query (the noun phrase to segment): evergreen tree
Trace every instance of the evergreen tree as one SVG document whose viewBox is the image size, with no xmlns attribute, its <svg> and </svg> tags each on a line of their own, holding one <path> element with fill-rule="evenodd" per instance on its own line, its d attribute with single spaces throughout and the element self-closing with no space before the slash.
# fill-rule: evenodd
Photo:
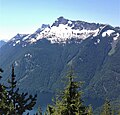
<svg viewBox="0 0 120 115">
<path fill-rule="evenodd" d="M 111 107 L 110 102 L 109 100 L 106 100 L 103 106 L 103 108 L 101 114 L 102 115 L 114 115 L 113 111 Z"/>
<path fill-rule="evenodd" d="M 6 91 L 6 87 L 4 85 L 0 84 L 0 114 L 7 115 L 9 115 L 9 111 L 12 110 L 13 110 L 13 103 L 12 102 L 8 102 L 8 92 Z M 0 67 L 0 75 L 3 71 Z M 1 74 L 0 76 L 0 80 L 2 78 Z"/>
<path fill-rule="evenodd" d="M 118 112 L 118 115 L 120 115 L 120 109 Z"/>
<path fill-rule="evenodd" d="M 86 115 L 93 115 L 93 110 L 91 104 L 88 108 L 87 112 L 89 113 Z"/>
<path fill-rule="evenodd" d="M 33 115 L 42 115 L 42 111 L 40 106 L 39 105 L 37 113 Z"/>
<path fill-rule="evenodd" d="M 2 99 L 2 94 L 3 90 L 3 86 L 0 82 L 0 102 Z M 0 67 L 0 80 L 2 78 L 1 74 L 3 71 Z"/>
<path fill-rule="evenodd" d="M 73 73 L 74 72 L 70 71 L 67 77 L 68 79 L 68 83 L 64 90 L 65 91 L 60 92 L 62 93 L 56 97 L 55 103 L 52 107 L 52 105 L 49 105 L 47 108 L 47 115 L 90 115 L 92 114 L 88 114 L 88 107 L 84 106 L 83 103 L 82 98 L 81 100 L 82 91 L 80 91 L 80 88 L 82 83 L 80 82 L 74 81 L 74 78 Z"/>
<path fill-rule="evenodd" d="M 14 110 L 14 108 L 13 103 L 8 101 L 8 94 L 4 87 L 3 86 L 2 96 L 0 100 L 0 114 L 7 115 L 11 114 L 10 113 L 10 111 Z"/>
<path fill-rule="evenodd" d="M 15 108 L 10 111 L 10 115 L 21 115 L 27 110 L 32 110 L 33 107 L 36 103 L 36 99 L 37 95 L 33 96 L 32 95 L 28 95 L 28 93 L 19 93 L 19 88 L 16 87 L 17 83 L 17 81 L 15 79 L 16 75 L 15 77 L 14 70 L 14 66 L 12 66 L 12 71 L 11 80 L 8 81 L 9 85 L 7 88 L 8 96 L 8 100 L 10 104 L 12 101 L 13 105 L 13 108 Z"/>
<path fill-rule="evenodd" d="M 0 67 L 0 75 L 3 71 Z M 0 76 L 0 80 L 2 78 L 1 74 Z"/>
</svg>

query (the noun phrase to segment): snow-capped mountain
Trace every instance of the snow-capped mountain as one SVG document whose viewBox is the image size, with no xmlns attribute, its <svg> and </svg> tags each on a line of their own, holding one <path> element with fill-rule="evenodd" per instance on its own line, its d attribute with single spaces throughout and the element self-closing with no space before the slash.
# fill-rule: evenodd
<svg viewBox="0 0 120 115">
<path fill-rule="evenodd" d="M 3 46 L 0 49 L 0 67 L 2 67 L 4 71 L 2 80 L 7 81 L 10 71 L 10 67 L 13 63 L 15 66 L 15 71 L 18 82 L 18 84 L 22 90 L 25 90 L 37 93 L 36 92 L 44 94 L 46 92 L 53 95 L 57 87 L 62 87 L 61 79 L 65 76 L 69 66 L 72 65 L 75 69 L 75 73 L 79 76 L 78 80 L 85 82 L 83 90 L 84 90 L 86 99 L 91 100 L 93 103 L 99 100 L 97 104 L 103 100 L 107 97 L 113 100 L 120 100 L 120 41 L 120 28 L 111 26 L 106 24 L 102 24 L 90 23 L 82 21 L 74 21 L 66 19 L 60 16 L 52 25 L 44 24 L 39 28 L 32 34 L 18 34 L 15 36 Z M 94 107 L 100 106 L 99 104 Z"/>
<path fill-rule="evenodd" d="M 115 28 L 111 27 L 109 25 L 102 24 L 90 23 L 82 21 L 74 21 L 66 19 L 63 17 L 59 17 L 51 26 L 47 24 L 44 24 L 32 34 L 28 34 L 22 35 L 23 34 L 18 34 L 9 41 L 13 41 L 14 42 L 10 45 L 16 46 L 14 45 L 21 44 L 23 48 L 24 47 L 28 44 L 32 44 L 37 42 L 38 40 L 45 39 L 49 40 L 52 43 L 66 43 L 67 41 L 72 39 L 77 40 L 79 40 L 79 42 L 77 41 L 77 43 L 78 43 L 86 39 L 91 36 L 95 37 L 96 36 L 102 32 L 103 32 L 102 36 L 104 37 L 104 36 L 108 35 L 110 36 L 111 34 L 114 35 L 115 40 L 120 36 L 119 32 L 117 33 L 115 33 Z M 110 29 L 111 30 L 107 30 L 108 26 L 109 26 Z"/>
</svg>

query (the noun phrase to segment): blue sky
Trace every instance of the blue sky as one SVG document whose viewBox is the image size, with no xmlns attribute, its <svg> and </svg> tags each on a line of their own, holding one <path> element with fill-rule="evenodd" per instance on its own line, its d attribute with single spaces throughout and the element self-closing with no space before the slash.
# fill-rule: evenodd
<svg viewBox="0 0 120 115">
<path fill-rule="evenodd" d="M 89 22 L 104 23 L 109 24 L 113 26 L 120 26 L 120 0 L 0 0 L 0 39 L 9 39 L 11 38 L 18 33 L 23 33 L 21 34 L 28 33 L 32 33 L 38 29 L 41 25 L 42 24 L 52 24 L 58 17 L 62 16 L 69 19 L 74 20 L 81 20 Z"/>
</svg>

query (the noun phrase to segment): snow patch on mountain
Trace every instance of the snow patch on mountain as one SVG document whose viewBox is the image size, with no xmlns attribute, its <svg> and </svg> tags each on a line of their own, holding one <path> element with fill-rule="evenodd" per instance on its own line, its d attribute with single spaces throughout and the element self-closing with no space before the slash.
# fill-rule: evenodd
<svg viewBox="0 0 120 115">
<path fill-rule="evenodd" d="M 113 36 L 113 40 L 117 40 L 119 38 L 120 34 L 118 32 L 114 38 Z"/>
<path fill-rule="evenodd" d="M 18 63 L 20 62 L 16 61 L 14 62 L 15 66 L 18 66 L 20 64 Z"/>
<path fill-rule="evenodd" d="M 96 45 L 100 43 L 100 39 L 97 39 L 96 43 L 95 41 L 94 44 Z"/>
<path fill-rule="evenodd" d="M 23 48 L 27 46 L 26 44 L 22 44 L 22 46 Z"/>
<path fill-rule="evenodd" d="M 27 35 L 21 40 L 24 41 L 29 38 L 30 34 Z"/>
<path fill-rule="evenodd" d="M 107 34 L 109 36 L 116 31 L 113 30 L 108 30 L 102 33 L 102 37 L 106 37 Z"/>
<path fill-rule="evenodd" d="M 83 40 L 87 38 L 92 35 L 96 36 L 98 34 L 99 30 L 100 29 L 93 30 L 81 29 L 83 30 L 75 29 L 71 29 L 73 28 L 67 25 L 69 24 L 59 24 L 59 26 L 53 26 L 50 28 L 46 27 L 48 28 L 45 28 L 41 33 L 40 31 L 40 35 L 39 33 L 36 38 L 32 38 L 29 40 L 27 41 L 31 43 L 31 44 L 33 43 L 40 39 L 46 38 L 47 39 L 50 41 L 52 42 L 50 43 L 60 43 L 58 42 L 62 43 L 66 43 L 66 41 L 72 38 L 82 39 Z"/>
<path fill-rule="evenodd" d="M 68 24 L 72 24 L 72 23 L 69 19 Z"/>
<path fill-rule="evenodd" d="M 14 40 L 13 46 L 16 46 L 16 44 L 20 44 L 20 40 L 16 40 L 15 42 Z"/>
<path fill-rule="evenodd" d="M 35 38 L 31 38 L 31 39 L 27 41 L 31 43 L 29 44 L 31 44 L 37 41 Z"/>
<path fill-rule="evenodd" d="M 13 47 L 17 45 L 15 44 L 14 42 Z"/>
<path fill-rule="evenodd" d="M 48 24 L 42 24 L 41 28 L 39 28 L 32 34 L 17 34 L 11 41 L 13 46 L 16 46 L 16 44 L 21 44 L 22 47 L 26 47 L 28 43 L 29 44 L 32 44 L 37 42 L 38 40 L 45 39 L 49 40 L 52 44 L 55 43 L 60 43 L 65 44 L 67 41 L 67 43 L 72 39 L 73 39 L 77 42 L 75 43 L 82 43 L 80 42 L 90 37 L 93 39 L 93 38 L 102 34 L 102 37 L 110 36 L 111 34 L 114 35 L 115 35 L 116 34 L 114 28 L 108 28 L 111 26 L 103 24 L 89 23 L 82 21 L 74 21 L 66 19 L 62 17 L 59 17 L 51 26 Z M 118 35 L 119 37 L 118 33 L 116 36 L 114 36 L 114 40 L 118 39 Z M 99 44 L 100 40 L 98 39 L 99 40 L 95 42 L 95 44 Z"/>
<path fill-rule="evenodd" d="M 20 43 L 20 40 L 18 40 L 17 39 L 16 44 Z"/>
<path fill-rule="evenodd" d="M 32 54 L 28 53 L 23 56 L 27 57 L 32 58 Z"/>
</svg>

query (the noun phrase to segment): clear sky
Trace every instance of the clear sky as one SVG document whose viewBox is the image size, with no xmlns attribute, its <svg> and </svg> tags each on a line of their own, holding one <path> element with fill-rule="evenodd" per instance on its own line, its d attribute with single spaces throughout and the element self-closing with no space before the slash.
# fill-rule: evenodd
<svg viewBox="0 0 120 115">
<path fill-rule="evenodd" d="M 38 29 L 43 23 L 46 24 L 52 24 L 58 17 L 62 16 L 69 19 L 74 20 L 78 20 L 90 22 L 103 23 L 109 24 L 113 26 L 120 26 L 120 0 L 0 0 L 0 39 L 9 39 L 16 35 L 18 33 L 24 34 L 25 33 L 32 33 Z"/>
</svg>

